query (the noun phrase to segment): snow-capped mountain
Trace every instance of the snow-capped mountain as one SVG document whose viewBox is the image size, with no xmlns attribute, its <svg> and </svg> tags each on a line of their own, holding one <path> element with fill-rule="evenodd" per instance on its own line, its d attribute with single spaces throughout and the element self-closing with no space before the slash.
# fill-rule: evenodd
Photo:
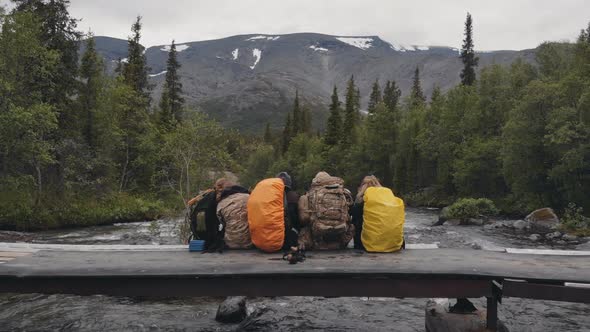
<svg viewBox="0 0 590 332">
<path fill-rule="evenodd" d="M 202 109 L 227 125 L 250 131 L 261 131 L 268 120 L 275 127 L 281 126 L 297 89 L 307 105 L 312 109 L 316 127 L 323 126 L 332 89 L 335 84 L 342 95 L 348 78 L 353 74 L 366 106 L 371 86 L 376 79 L 383 83 L 388 80 L 395 80 L 405 95 L 410 90 L 415 67 L 420 67 L 422 86 L 428 95 L 436 85 L 446 90 L 457 84 L 462 66 L 457 48 L 435 46 L 401 45 L 385 41 L 376 36 L 334 36 L 310 33 L 299 33 L 284 35 L 274 35 L 258 34 L 234 36 L 221 39 L 177 44 L 178 57 L 182 66 L 181 73 L 187 102 Z M 169 45 L 148 47 L 146 54 L 151 71 L 150 76 L 155 85 L 154 98 L 158 100 L 165 74 Z M 117 59 L 126 57 L 126 41 L 105 37 L 96 37 L 97 48 L 113 69 Z M 480 68 L 493 63 L 508 64 L 520 56 L 527 61 L 534 61 L 534 50 L 485 52 L 480 54 Z"/>
</svg>

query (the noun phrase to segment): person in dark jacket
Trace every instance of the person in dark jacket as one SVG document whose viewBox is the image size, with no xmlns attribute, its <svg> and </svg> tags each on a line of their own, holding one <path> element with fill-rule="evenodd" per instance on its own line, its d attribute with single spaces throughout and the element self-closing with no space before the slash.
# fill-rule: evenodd
<svg viewBox="0 0 590 332">
<path fill-rule="evenodd" d="M 286 250 L 292 250 L 293 247 L 297 248 L 299 225 L 298 207 L 299 195 L 296 191 L 292 190 L 292 177 L 286 172 L 280 172 L 276 177 L 281 179 L 285 185 L 285 243 L 283 249 Z"/>
</svg>

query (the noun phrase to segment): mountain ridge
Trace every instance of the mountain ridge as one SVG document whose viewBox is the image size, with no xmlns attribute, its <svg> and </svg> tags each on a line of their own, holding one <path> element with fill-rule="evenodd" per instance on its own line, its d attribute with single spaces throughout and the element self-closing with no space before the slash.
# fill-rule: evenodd
<svg viewBox="0 0 590 332">
<path fill-rule="evenodd" d="M 366 107 L 372 84 L 377 79 L 383 84 L 388 80 L 395 80 L 401 88 L 403 95 L 407 95 L 411 86 L 415 68 L 420 68 L 422 85 L 428 96 L 436 84 L 445 92 L 460 82 L 459 74 L 462 67 L 458 49 L 445 46 L 402 45 L 388 42 L 377 36 L 337 36 L 314 33 L 295 33 L 291 34 L 245 34 L 210 40 L 178 43 L 178 59 L 182 66 L 180 72 L 188 106 L 197 107 L 226 125 L 250 132 L 261 132 L 268 120 L 273 128 L 281 128 L 297 89 L 304 102 L 312 111 L 315 128 L 321 128 L 325 121 L 330 95 L 335 84 L 342 97 L 347 80 L 353 75 L 362 95 L 362 108 Z M 147 48 L 145 52 L 148 64 L 151 68 L 150 79 L 155 85 L 153 96 L 157 100 L 161 92 L 169 45 L 157 45 Z M 107 60 L 109 73 L 113 71 L 117 60 L 126 56 L 127 41 L 110 37 L 96 36 L 97 51 Z M 479 52 L 480 68 L 493 63 L 507 65 L 520 57 L 529 62 L 534 62 L 534 49 L 517 51 L 506 50 Z"/>
</svg>

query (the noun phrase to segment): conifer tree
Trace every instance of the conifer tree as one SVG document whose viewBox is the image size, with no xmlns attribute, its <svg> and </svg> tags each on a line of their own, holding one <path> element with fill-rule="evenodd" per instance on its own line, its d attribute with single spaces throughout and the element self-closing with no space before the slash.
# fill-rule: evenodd
<svg viewBox="0 0 590 332">
<path fill-rule="evenodd" d="M 300 107 L 299 99 L 298 90 L 296 90 L 296 95 L 294 101 L 293 111 L 292 126 L 292 136 L 296 136 L 298 134 L 302 132 L 303 120 L 302 113 Z"/>
<path fill-rule="evenodd" d="M 165 127 L 171 128 L 175 123 L 179 123 L 181 120 L 182 111 L 184 100 L 181 95 L 182 93 L 182 85 L 178 72 L 180 65 L 177 59 L 177 54 L 175 42 L 173 39 L 170 49 L 167 64 L 167 70 L 162 95 L 160 102 L 160 123 Z"/>
<path fill-rule="evenodd" d="M 266 144 L 271 144 L 272 142 L 272 134 L 270 129 L 270 125 L 267 121 L 264 134 L 263 139 Z"/>
<path fill-rule="evenodd" d="M 473 37 L 473 33 L 472 18 L 469 12 L 467 16 L 465 23 L 465 37 L 461 51 L 461 55 L 460 56 L 464 65 L 464 67 L 460 75 L 462 84 L 468 86 L 470 86 L 474 84 L 476 80 L 476 76 L 475 67 L 477 67 L 479 59 L 475 55 Z"/>
<path fill-rule="evenodd" d="M 356 141 L 355 134 L 355 128 L 358 122 L 359 116 L 358 112 L 359 96 L 358 91 L 355 85 L 354 80 L 354 76 L 351 76 L 347 86 L 346 96 L 345 103 L 345 116 L 344 118 L 343 129 L 341 133 L 341 141 L 347 146 Z"/>
<path fill-rule="evenodd" d="M 426 100 L 426 96 L 425 96 L 421 86 L 420 79 L 420 72 L 418 67 L 416 67 L 413 80 L 413 84 L 411 92 L 411 101 L 413 106 L 419 105 L 423 105 L 424 104 Z"/>
<path fill-rule="evenodd" d="M 49 1 L 39 0 L 13 0 L 16 6 L 14 12 L 31 12 L 38 18 L 41 24 L 42 41 L 44 46 L 53 51 L 59 53 L 58 69 L 45 79 L 50 79 L 55 88 L 51 90 L 51 95 L 46 95 L 46 101 L 55 105 L 59 105 L 62 110 L 60 127 L 64 126 L 68 119 L 64 118 L 64 108 L 74 100 L 70 97 L 76 93 L 78 70 L 78 43 L 82 34 L 77 29 L 77 20 L 71 17 L 68 11 L 70 0 L 53 0 Z"/>
<path fill-rule="evenodd" d="M 146 108 L 149 107 L 150 99 L 150 93 L 149 91 L 151 88 L 148 81 L 148 73 L 149 69 L 147 66 L 146 58 L 144 52 L 144 47 L 140 44 L 142 23 L 141 22 L 141 17 L 138 16 L 135 23 L 132 26 L 132 36 L 128 38 L 128 54 L 127 61 L 123 66 L 122 72 L 125 83 L 126 83 L 145 98 L 147 102 Z"/>
<path fill-rule="evenodd" d="M 375 111 L 377 104 L 381 102 L 382 101 L 382 97 L 381 90 L 378 80 L 376 80 L 373 85 L 368 106 L 368 112 L 372 115 Z"/>
<path fill-rule="evenodd" d="M 97 146 L 96 127 L 95 122 L 99 96 L 104 86 L 103 74 L 104 72 L 104 64 L 102 58 L 96 51 L 95 40 L 93 35 L 90 33 L 86 43 L 86 49 L 81 61 L 80 72 L 80 76 L 83 80 L 80 89 L 79 101 L 81 106 L 81 131 L 86 143 L 92 151 Z"/>
<path fill-rule="evenodd" d="M 331 99 L 332 101 L 329 108 L 330 114 L 328 118 L 327 123 L 325 138 L 325 143 L 329 146 L 334 146 L 338 144 L 340 140 L 341 136 L 341 131 L 342 121 L 340 113 L 341 111 L 341 103 L 338 97 L 337 87 L 334 85 L 333 93 Z"/>
<path fill-rule="evenodd" d="M 387 107 L 390 111 L 395 111 L 399 102 L 399 100 L 401 96 L 401 91 L 397 85 L 395 81 L 387 81 L 384 91 L 383 96 L 383 101 Z"/>
<path fill-rule="evenodd" d="M 302 133 L 304 133 L 310 135 L 312 134 L 312 118 L 310 110 L 306 107 L 303 107 L 301 111 L 302 123 Z"/>
<path fill-rule="evenodd" d="M 291 114 L 289 113 L 288 112 L 286 122 L 283 130 L 282 139 L 282 153 L 285 154 L 288 150 L 289 146 L 292 136 L 292 123 Z"/>
</svg>

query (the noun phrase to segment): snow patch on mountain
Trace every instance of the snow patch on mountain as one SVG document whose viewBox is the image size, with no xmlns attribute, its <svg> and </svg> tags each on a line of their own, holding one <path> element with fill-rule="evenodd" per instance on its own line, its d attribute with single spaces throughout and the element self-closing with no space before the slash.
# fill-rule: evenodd
<svg viewBox="0 0 590 332">
<path fill-rule="evenodd" d="M 150 74 L 149 77 L 155 77 L 163 75 L 167 73 L 167 71 L 162 71 L 162 72 L 155 74 Z"/>
<path fill-rule="evenodd" d="M 187 45 L 185 45 L 179 44 L 181 45 L 176 45 L 176 51 L 179 53 L 184 51 L 191 47 Z M 159 50 L 166 52 L 170 52 L 171 48 L 171 45 L 167 45 L 163 47 Z"/>
<path fill-rule="evenodd" d="M 233 59 L 234 61 L 238 59 L 239 53 L 239 49 L 237 48 L 233 51 L 232 52 Z"/>
<path fill-rule="evenodd" d="M 314 46 L 316 45 L 313 45 L 309 46 L 309 48 L 315 51 L 320 52 L 328 52 L 329 50 L 325 48 Z"/>
<path fill-rule="evenodd" d="M 394 43 L 389 43 L 390 47 L 394 50 L 400 52 L 409 52 L 422 51 L 426 51 L 430 49 L 428 46 L 407 45 L 398 44 Z"/>
<path fill-rule="evenodd" d="M 255 62 L 254 63 L 250 68 L 253 70 L 259 62 L 261 58 L 262 52 L 262 51 L 256 48 L 254 48 L 252 53 L 255 58 Z"/>
<path fill-rule="evenodd" d="M 358 48 L 364 50 L 368 49 L 368 48 L 372 47 L 373 39 L 374 38 L 356 37 L 337 37 L 335 38 L 342 42 Z"/>
<path fill-rule="evenodd" d="M 275 41 L 279 39 L 281 37 L 279 36 L 266 36 L 260 35 L 258 36 L 251 37 L 245 40 L 248 41 L 265 40 L 271 41 Z"/>
</svg>

